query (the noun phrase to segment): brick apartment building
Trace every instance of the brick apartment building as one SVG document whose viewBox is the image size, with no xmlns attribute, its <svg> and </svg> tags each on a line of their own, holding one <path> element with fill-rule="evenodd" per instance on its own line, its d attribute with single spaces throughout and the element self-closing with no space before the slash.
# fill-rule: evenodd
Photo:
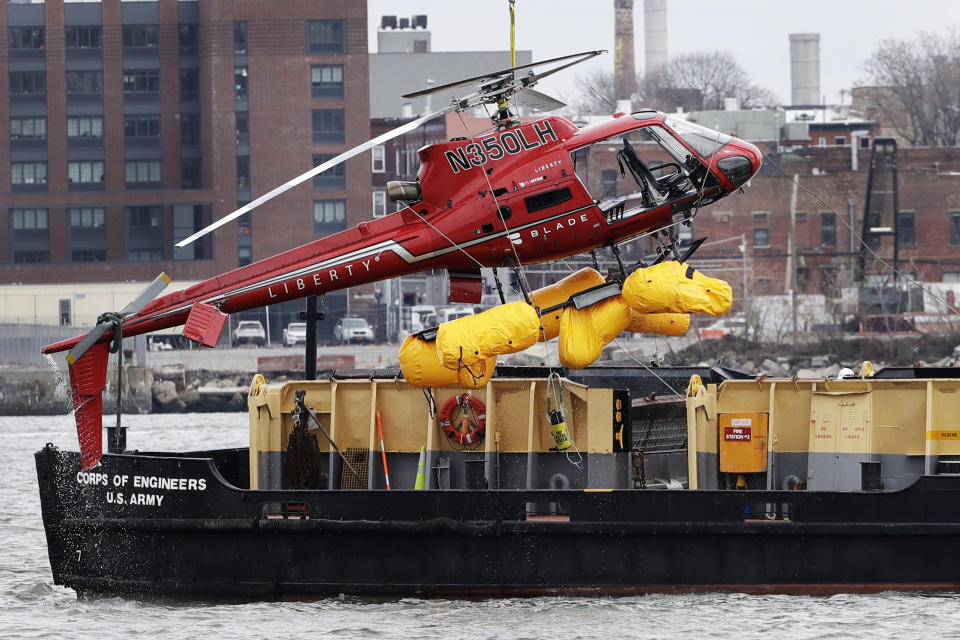
<svg viewBox="0 0 960 640">
<path fill-rule="evenodd" d="M 702 210 L 695 219 L 693 237 L 708 236 L 710 240 L 746 236 L 749 286 L 752 294 L 784 293 L 789 287 L 787 280 L 789 218 L 793 174 L 804 188 L 798 189 L 795 232 L 797 248 L 797 288 L 800 293 L 823 293 L 829 297 L 838 297 L 840 287 L 852 286 L 860 247 L 855 237 L 851 240 L 850 226 L 860 235 L 862 228 L 871 151 L 858 148 L 858 170 L 852 170 L 850 147 L 806 147 L 787 153 L 769 155 L 760 173 L 741 194 L 734 194 Z M 898 153 L 899 210 L 898 221 L 900 271 L 919 280 L 930 282 L 960 282 L 960 148 L 901 148 Z M 695 256 L 700 262 L 717 259 L 738 260 L 742 257 L 736 242 L 705 246 Z M 875 251 L 888 261 L 892 258 L 892 238 L 886 237 Z M 730 280 L 736 289 L 740 284 L 735 278 Z M 874 271 L 886 271 L 876 265 Z"/>
<path fill-rule="evenodd" d="M 294 2 L 252 0 L 47 2 L 4 4 L 0 11 L 0 168 L 0 283 L 147 281 L 163 270 L 177 280 L 201 280 L 370 218 L 370 158 L 365 155 L 260 207 L 254 214 L 180 250 L 173 243 L 323 160 L 370 138 L 366 2 Z M 346 296 L 342 293 L 327 296 L 328 308 L 344 308 Z M 277 307 L 277 328 L 296 311 Z"/>
</svg>

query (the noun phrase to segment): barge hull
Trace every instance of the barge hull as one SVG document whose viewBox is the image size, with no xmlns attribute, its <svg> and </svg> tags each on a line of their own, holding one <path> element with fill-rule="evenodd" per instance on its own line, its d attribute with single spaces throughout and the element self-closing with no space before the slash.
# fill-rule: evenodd
<svg viewBox="0 0 960 640">
<path fill-rule="evenodd" d="M 394 491 L 387 501 L 381 491 L 252 491 L 236 487 L 245 473 L 246 449 L 186 454 L 104 454 L 100 467 L 83 476 L 79 455 L 49 445 L 36 454 L 43 516 L 54 580 L 82 594 L 257 599 L 320 597 L 339 594 L 485 597 L 504 595 L 573 594 L 591 595 L 724 590 L 748 592 L 825 593 L 898 589 L 955 589 L 960 587 L 960 477 L 924 477 L 908 488 L 895 492 L 478 490 Z"/>
</svg>

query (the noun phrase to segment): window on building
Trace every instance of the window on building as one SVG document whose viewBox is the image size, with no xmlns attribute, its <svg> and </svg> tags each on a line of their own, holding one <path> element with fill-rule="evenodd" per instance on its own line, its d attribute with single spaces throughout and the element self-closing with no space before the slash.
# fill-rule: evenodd
<svg viewBox="0 0 960 640">
<path fill-rule="evenodd" d="M 618 173 L 616 169 L 603 169 L 601 173 L 602 193 L 602 198 L 614 198 L 617 194 Z"/>
<path fill-rule="evenodd" d="M 311 96 L 315 98 L 342 98 L 344 95 L 344 88 L 343 69 L 342 65 L 316 65 L 311 67 Z"/>
<path fill-rule="evenodd" d="M 67 94 L 102 94 L 103 90 L 103 80 L 101 71 L 68 71 L 66 74 L 66 86 Z"/>
<path fill-rule="evenodd" d="M 796 274 L 797 292 L 808 292 L 810 281 L 810 269 L 807 267 L 797 267 Z"/>
<path fill-rule="evenodd" d="M 902 247 L 912 247 L 916 246 L 915 229 L 915 211 L 899 211 L 897 215 L 897 229 L 896 229 L 898 244 Z"/>
<path fill-rule="evenodd" d="M 45 71 L 11 71 L 9 74 L 9 91 L 11 96 L 36 95 L 45 95 Z"/>
<path fill-rule="evenodd" d="M 753 230 L 753 241 L 754 247 L 769 247 L 769 231 L 765 228 L 758 228 Z"/>
<path fill-rule="evenodd" d="M 10 136 L 11 140 L 40 140 L 46 138 L 46 119 L 42 117 L 37 118 L 33 117 L 23 118 L 13 116 L 10 120 Z"/>
<path fill-rule="evenodd" d="M 387 196 L 386 191 L 379 189 L 372 191 L 373 218 L 377 218 L 385 216 L 387 213 Z"/>
<path fill-rule="evenodd" d="M 11 181 L 13 185 L 45 185 L 47 182 L 47 162 L 11 162 Z"/>
<path fill-rule="evenodd" d="M 134 116 L 125 118 L 125 137 L 130 138 L 159 137 L 160 133 L 160 117 L 157 115 L 153 116 Z"/>
<path fill-rule="evenodd" d="M 250 160 L 250 156 L 237 156 L 236 160 L 237 174 L 237 190 L 249 190 L 251 187 Z"/>
<path fill-rule="evenodd" d="M 236 143 L 239 146 L 245 146 L 249 145 L 249 114 L 246 112 L 235 112 L 235 119 Z"/>
<path fill-rule="evenodd" d="M 806 222 L 807 218 L 807 213 L 805 212 L 798 212 L 796 213 L 795 214 L 795 222 L 798 223 L 802 223 Z"/>
<path fill-rule="evenodd" d="M 123 75 L 123 90 L 125 94 L 140 93 L 151 93 L 159 91 L 159 70 L 145 70 L 143 71 L 125 71 Z"/>
<path fill-rule="evenodd" d="M 206 205 L 192 204 L 178 204 L 173 206 L 172 215 L 172 222 L 173 244 L 193 234 L 208 225 L 210 221 L 210 207 Z M 212 244 L 211 238 L 212 233 L 185 247 L 173 247 L 173 259 L 178 261 L 189 260 L 187 261 L 208 259 L 212 257 L 210 251 Z"/>
<path fill-rule="evenodd" d="M 238 250 L 238 266 L 245 266 L 253 261 L 252 242 L 252 229 L 251 225 L 250 214 L 247 213 L 237 219 L 237 230 L 238 234 L 237 238 Z M 239 208 L 245 206 L 249 202 L 244 200 L 238 200 L 236 207 Z"/>
<path fill-rule="evenodd" d="M 822 212 L 820 215 L 821 224 L 820 229 L 820 245 L 831 247 L 836 246 L 837 241 L 836 228 L 836 217 L 834 213 L 830 212 Z"/>
<path fill-rule="evenodd" d="M 307 21 L 307 52 L 312 53 L 345 53 L 344 20 L 332 19 L 326 20 L 313 20 Z"/>
<path fill-rule="evenodd" d="M 247 21 L 236 21 L 233 23 L 234 55 L 245 55 L 247 52 Z"/>
<path fill-rule="evenodd" d="M 754 224 L 766 224 L 768 220 L 768 214 L 765 212 L 753 212 L 753 220 Z"/>
<path fill-rule="evenodd" d="M 836 136 L 835 139 L 835 145 L 838 146 L 846 146 L 847 142 L 845 136 Z"/>
<path fill-rule="evenodd" d="M 324 235 L 333 232 L 342 230 L 346 228 L 346 216 L 345 212 L 346 206 L 345 200 L 320 200 L 314 202 L 314 230 L 317 235 Z"/>
<path fill-rule="evenodd" d="M 941 275 L 941 282 L 948 283 L 960 283 L 960 271 L 944 271 Z"/>
<path fill-rule="evenodd" d="M 248 68 L 245 66 L 239 66 L 234 68 L 235 86 L 235 99 L 239 102 L 246 102 L 248 99 Z"/>
<path fill-rule="evenodd" d="M 372 149 L 372 172 L 377 173 L 381 173 L 385 172 L 385 147 L 382 145 L 378 145 Z"/>
<path fill-rule="evenodd" d="M 180 69 L 179 73 L 180 93 L 180 98 L 181 102 L 193 102 L 198 100 L 199 92 L 199 70 L 194 68 L 188 68 L 186 69 Z"/>
<path fill-rule="evenodd" d="M 202 163 L 200 158 L 181 158 L 181 188 L 186 189 L 198 189 L 202 187 Z"/>
<path fill-rule="evenodd" d="M 17 264 L 49 262 L 49 250 L 48 213 L 46 209 L 10 209 L 10 244 L 12 261 Z"/>
<path fill-rule="evenodd" d="M 65 29 L 65 45 L 67 49 L 102 49 L 102 30 L 101 26 L 67 26 Z"/>
<path fill-rule="evenodd" d="M 950 244 L 954 246 L 960 246 L 960 211 L 950 211 L 949 215 L 950 219 Z"/>
<path fill-rule="evenodd" d="M 41 50 L 45 48 L 45 31 L 43 26 L 36 27 L 13 27 L 9 29 L 8 49 L 12 50 Z"/>
<path fill-rule="evenodd" d="M 67 164 L 68 172 L 68 182 L 71 184 L 102 184 L 104 181 L 104 161 L 74 161 Z"/>
<path fill-rule="evenodd" d="M 106 235 L 105 210 L 101 207 L 80 207 L 67 209 L 68 232 L 68 253 L 70 261 L 75 263 L 104 262 L 106 258 Z"/>
<path fill-rule="evenodd" d="M 864 136 L 860 138 L 859 137 L 860 144 L 860 148 L 865 149 L 869 149 L 870 147 L 870 140 L 869 136 Z"/>
<path fill-rule="evenodd" d="M 198 52 L 198 24 L 182 23 L 178 25 L 178 36 L 179 52 L 180 56 L 195 56 Z"/>
<path fill-rule="evenodd" d="M 345 121 L 343 109 L 317 109 L 312 111 L 312 124 L 313 144 L 338 143 L 344 143 L 345 139 Z"/>
<path fill-rule="evenodd" d="M 165 244 L 163 235 L 162 212 L 160 206 L 133 206 L 125 208 L 126 230 L 126 255 L 128 261 L 137 262 L 160 261 L 164 259 L 164 248 Z"/>
<path fill-rule="evenodd" d="M 156 48 L 158 45 L 158 30 L 156 25 L 125 25 L 123 28 L 123 48 Z"/>
<path fill-rule="evenodd" d="M 180 113 L 180 126 L 181 144 L 184 146 L 196 146 L 200 144 L 201 137 L 200 128 L 200 118 L 199 114 L 189 113 Z"/>
<path fill-rule="evenodd" d="M 821 277 L 821 285 L 820 290 L 827 298 L 836 298 L 840 296 L 840 291 L 838 275 L 838 269 L 833 265 L 822 265 L 820 269 Z"/>
<path fill-rule="evenodd" d="M 125 162 L 125 180 L 128 185 L 135 184 L 159 184 L 161 181 L 161 161 L 157 160 L 143 160 L 131 161 L 129 160 Z"/>
<path fill-rule="evenodd" d="M 102 138 L 103 134 L 103 122 L 102 117 L 71 117 L 67 119 L 67 132 L 68 138 Z"/>
<path fill-rule="evenodd" d="M 317 189 L 342 189 L 346 187 L 345 166 L 346 163 L 341 163 L 313 177 L 313 186 Z M 333 154 L 316 154 L 312 158 L 314 168 L 336 156 Z"/>
</svg>

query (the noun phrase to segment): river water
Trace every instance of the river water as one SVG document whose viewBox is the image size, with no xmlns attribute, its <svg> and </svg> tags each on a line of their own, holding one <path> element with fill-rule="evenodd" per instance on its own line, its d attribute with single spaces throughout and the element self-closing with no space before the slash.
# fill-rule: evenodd
<svg viewBox="0 0 960 640">
<path fill-rule="evenodd" d="M 496 599 L 477 601 L 404 599 L 378 600 L 345 597 L 309 602 L 233 604 L 143 602 L 116 598 L 78 601 L 73 591 L 52 584 L 40 513 L 33 453 L 47 442 L 75 450 L 76 436 L 71 416 L 50 417 L 0 417 L 0 447 L 5 465 L 0 482 L 0 639 L 92 637 L 126 639 L 142 633 L 164 638 L 436 638 L 440 639 L 599 638 L 848 638 L 960 638 L 960 594 L 887 593 L 872 595 L 805 596 L 722 594 L 670 595 L 612 598 L 568 598 Z M 148 450 L 169 450 L 245 446 L 248 438 L 246 414 L 216 414 L 126 416 L 129 447 Z"/>
</svg>

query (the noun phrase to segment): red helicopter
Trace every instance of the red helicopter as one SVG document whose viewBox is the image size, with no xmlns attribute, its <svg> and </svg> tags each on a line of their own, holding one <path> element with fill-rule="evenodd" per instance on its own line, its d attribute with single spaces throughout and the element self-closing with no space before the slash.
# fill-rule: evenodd
<svg viewBox="0 0 960 640">
<path fill-rule="evenodd" d="M 671 253 L 678 259 L 677 226 L 691 219 L 699 208 L 738 190 L 761 168 L 762 154 L 754 145 L 673 116 L 653 111 L 627 112 L 582 128 L 558 115 L 522 121 L 513 110 L 516 104 L 547 110 L 563 104 L 531 88 L 542 78 L 604 52 L 592 51 L 524 65 L 406 95 L 412 97 L 462 85 L 474 84 L 478 89 L 441 110 L 425 115 L 337 156 L 260 197 L 181 242 L 181 247 L 291 188 L 332 167 L 443 114 L 486 106 L 493 124 L 487 134 L 421 147 L 418 181 L 388 183 L 388 194 L 401 210 L 153 300 L 170 279 L 163 274 L 121 312 L 103 315 L 90 333 L 45 346 L 43 354 L 69 350 L 68 361 L 84 470 L 96 465 L 101 455 L 102 401 L 108 355 L 119 347 L 121 338 L 184 324 L 184 336 L 211 347 L 216 344 L 227 314 L 430 269 L 446 268 L 450 273 L 452 302 L 479 302 L 481 291 L 480 268 L 546 262 L 607 246 L 615 250 L 618 243 L 653 233 L 665 238 L 661 260 Z M 554 65 L 537 75 L 532 68 Z"/>
</svg>

